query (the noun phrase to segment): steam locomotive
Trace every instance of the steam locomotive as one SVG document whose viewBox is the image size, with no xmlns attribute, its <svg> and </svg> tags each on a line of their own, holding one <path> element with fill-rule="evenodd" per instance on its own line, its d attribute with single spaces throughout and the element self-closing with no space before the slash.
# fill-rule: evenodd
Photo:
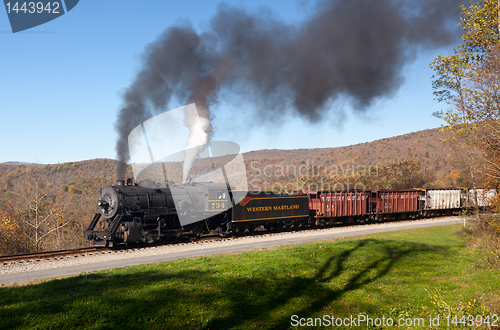
<svg viewBox="0 0 500 330">
<path fill-rule="evenodd" d="M 366 190 L 301 192 L 294 195 L 286 195 L 267 192 L 248 192 L 236 191 L 229 184 L 206 182 L 191 182 L 179 185 L 169 182 L 162 186 L 151 180 L 145 180 L 137 184 L 128 179 L 127 183 L 119 180 L 115 186 L 107 186 L 101 189 L 98 199 L 98 209 L 85 233 L 86 238 L 90 240 L 93 246 L 115 246 L 120 244 L 149 243 L 187 238 L 195 239 L 205 235 L 222 235 L 238 234 L 260 230 L 283 230 L 302 227 L 318 227 L 339 224 L 383 221 L 393 219 L 414 219 L 420 217 L 455 214 L 464 208 L 469 208 L 476 205 L 483 207 L 488 206 L 488 199 L 496 195 L 496 190 L 490 189 L 471 190 L 449 189 Z"/>
</svg>

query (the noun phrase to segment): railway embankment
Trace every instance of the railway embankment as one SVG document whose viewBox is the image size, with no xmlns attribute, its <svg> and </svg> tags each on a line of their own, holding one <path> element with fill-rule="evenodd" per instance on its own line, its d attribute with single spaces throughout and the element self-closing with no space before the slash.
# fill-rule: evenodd
<svg viewBox="0 0 500 330">
<path fill-rule="evenodd" d="M 356 326 L 366 327 L 364 322 L 402 322 L 408 328 L 460 328 L 463 322 L 493 326 L 498 323 L 500 303 L 500 275 L 497 270 L 480 263 L 481 255 L 474 251 L 467 240 L 457 233 L 463 225 L 452 225 L 374 233 L 353 237 L 338 238 L 280 247 L 261 247 L 248 252 L 235 252 L 99 271 L 0 289 L 0 328 L 55 328 L 66 327 L 196 329 L 235 328 L 260 328 L 271 329 L 302 328 L 312 323 L 328 327 L 328 322 L 355 322 Z"/>
</svg>

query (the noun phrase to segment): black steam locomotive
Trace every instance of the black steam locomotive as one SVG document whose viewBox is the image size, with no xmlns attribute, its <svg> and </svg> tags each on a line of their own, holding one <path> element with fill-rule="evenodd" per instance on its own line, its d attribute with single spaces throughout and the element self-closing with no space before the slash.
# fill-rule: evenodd
<svg viewBox="0 0 500 330">
<path fill-rule="evenodd" d="M 291 225 L 309 219 L 308 196 L 286 196 L 269 193 L 250 193 L 235 191 L 228 185 L 220 183 L 206 183 L 194 182 L 178 185 L 168 182 L 163 187 L 151 180 L 146 180 L 136 184 L 130 180 L 127 183 L 118 180 L 117 185 L 101 188 L 98 200 L 98 207 L 100 212 L 95 214 L 85 234 L 94 246 L 112 246 L 141 242 L 148 243 L 172 240 L 179 238 L 197 238 L 203 235 L 212 234 L 225 235 L 254 229 L 262 225 L 268 229 L 272 229 L 278 221 L 283 226 Z"/>
</svg>

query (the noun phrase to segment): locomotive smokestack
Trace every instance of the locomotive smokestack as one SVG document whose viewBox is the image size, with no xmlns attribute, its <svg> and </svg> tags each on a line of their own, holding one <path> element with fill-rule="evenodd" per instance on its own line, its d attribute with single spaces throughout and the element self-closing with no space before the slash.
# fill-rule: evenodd
<svg viewBox="0 0 500 330">
<path fill-rule="evenodd" d="M 117 180 L 116 183 L 117 186 L 124 186 L 125 181 L 123 180 Z"/>
<path fill-rule="evenodd" d="M 143 66 L 123 96 L 124 103 L 115 126 L 120 136 L 116 147 L 119 164 L 117 174 L 120 179 L 124 177 L 125 164 L 129 159 L 127 139 L 132 129 L 157 113 L 167 110 L 173 100 L 185 104 L 194 103 L 203 111 L 200 115 L 208 121 L 201 133 L 210 139 L 212 132 L 212 107 L 218 103 L 221 91 L 242 96 L 237 102 L 249 101 L 260 118 L 280 118 L 293 113 L 310 122 L 316 122 L 326 117 L 345 118 L 345 107 L 335 104 L 336 100 L 349 102 L 354 110 L 365 111 L 378 99 L 391 96 L 402 84 L 402 68 L 421 51 L 426 51 L 457 41 L 461 31 L 455 27 L 463 0 L 377 0 L 319 0 L 307 10 L 311 14 L 299 23 L 286 23 L 266 9 L 252 12 L 222 4 L 204 31 L 198 32 L 187 22 L 166 29 L 154 43 L 148 45 L 142 58 Z M 278 120 L 262 120 L 258 123 L 275 125 Z M 197 133 L 191 131 L 191 139 Z"/>
</svg>

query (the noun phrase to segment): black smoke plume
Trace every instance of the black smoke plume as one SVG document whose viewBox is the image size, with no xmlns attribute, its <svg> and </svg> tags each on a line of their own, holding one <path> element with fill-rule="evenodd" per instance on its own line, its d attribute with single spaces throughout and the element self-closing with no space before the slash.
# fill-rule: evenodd
<svg viewBox="0 0 500 330">
<path fill-rule="evenodd" d="M 218 101 L 218 93 L 221 88 L 244 87 L 233 89 L 248 92 L 248 101 L 266 106 L 255 107 L 267 111 L 291 111 L 310 121 L 317 121 L 337 97 L 347 97 L 355 109 L 366 110 L 377 98 L 392 95 L 402 83 L 402 68 L 417 52 L 456 42 L 459 32 L 456 27 L 460 13 L 461 0 L 333 0 L 317 2 L 304 21 L 292 24 L 284 22 L 266 8 L 253 13 L 246 10 L 222 4 L 205 31 L 198 32 L 189 24 L 178 24 L 165 30 L 158 39 L 147 47 L 142 59 L 143 67 L 123 96 L 124 104 L 119 113 L 116 126 L 119 136 L 116 148 L 120 165 L 117 171 L 118 179 L 124 176 L 125 163 L 129 160 L 127 137 L 132 129 L 155 114 L 166 110 L 171 101 L 190 103 L 195 102 L 204 117 L 211 120 L 210 108 Z M 210 136 L 212 129 L 210 125 L 205 132 Z"/>
</svg>

